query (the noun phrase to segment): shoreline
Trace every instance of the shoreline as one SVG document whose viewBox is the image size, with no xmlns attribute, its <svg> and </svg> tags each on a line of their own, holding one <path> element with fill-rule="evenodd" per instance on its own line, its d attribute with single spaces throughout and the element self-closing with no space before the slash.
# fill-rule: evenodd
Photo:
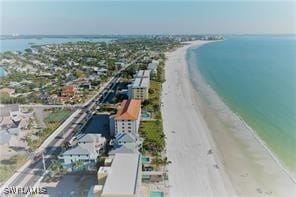
<svg viewBox="0 0 296 197">
<path fill-rule="evenodd" d="M 162 98 L 164 105 L 162 108 L 162 112 L 164 119 L 164 130 L 167 137 L 167 146 L 168 158 L 173 162 L 168 167 L 172 196 L 194 196 L 198 195 L 205 196 L 237 196 L 241 195 L 246 196 L 262 195 L 281 196 L 290 196 L 296 192 L 292 176 L 279 165 L 278 161 L 266 146 L 260 140 L 255 132 L 247 132 L 251 129 L 236 113 L 236 115 L 229 109 L 225 109 L 225 103 L 213 95 L 214 91 L 204 82 L 201 75 L 196 75 L 198 79 L 192 79 L 193 72 L 199 72 L 192 69 L 188 63 L 186 57 L 188 48 L 196 48 L 208 42 L 198 41 L 182 47 L 173 52 L 167 54 L 168 59 L 165 67 L 166 75 L 166 82 L 163 86 L 163 93 Z M 179 119 L 187 116 L 189 120 L 184 120 L 178 125 L 174 124 L 173 120 Z M 192 152 L 186 152 L 188 148 L 187 144 L 192 145 Z M 182 98 L 172 101 L 175 96 L 187 97 L 186 99 Z M 176 135 L 170 132 L 172 129 L 176 130 Z M 184 116 L 179 116 L 173 113 L 182 113 Z M 177 156 L 184 153 L 180 160 Z M 183 132 L 183 136 L 177 134 Z M 211 150 L 211 154 L 205 154 Z M 175 148 L 181 146 L 180 150 Z M 192 135 L 186 138 L 185 135 Z M 189 117 L 194 117 L 191 121 Z M 192 158 L 192 154 L 197 156 Z M 235 124 L 234 128 L 231 123 Z M 190 184 L 188 180 L 192 180 Z"/>
<path fill-rule="evenodd" d="M 215 94 L 215 97 L 219 98 L 223 104 L 224 106 L 222 107 L 228 108 L 226 109 L 240 120 L 243 125 L 243 126 L 247 128 L 248 132 L 249 130 L 253 136 L 263 147 L 270 155 L 272 158 L 283 171 L 283 172 L 287 174 L 292 181 L 296 184 L 296 172 L 293 173 L 285 164 L 284 162 L 280 160 L 267 144 L 264 140 L 260 138 L 255 129 L 254 129 L 250 126 L 247 123 L 238 113 L 231 110 L 231 109 L 226 103 L 223 98 L 221 98 L 213 88 L 209 85 L 201 74 L 198 68 L 190 68 L 192 69 L 196 69 L 199 71 L 195 71 L 198 73 L 199 77 L 204 85 L 206 85 L 213 94 Z M 189 50 L 196 47 L 193 46 L 191 47 L 189 47 L 186 53 L 186 57 L 187 55 Z M 190 70 L 188 62 L 186 59 L 188 68 Z M 219 42 L 217 41 L 211 41 L 207 43 L 214 42 Z M 190 74 L 190 79 L 192 82 L 192 77 Z M 193 86 L 195 85 L 193 84 L 192 84 Z"/>
<path fill-rule="evenodd" d="M 294 183 L 296 183 L 296 179 L 295 175 L 285 164 L 285 163 L 278 158 L 275 153 L 273 153 L 271 149 L 268 146 L 266 142 L 262 139 L 260 137 L 253 128 L 249 126 L 243 118 L 237 113 L 232 111 L 231 109 L 226 103 L 217 93 L 206 81 L 199 71 L 197 71 L 199 76 L 200 77 L 202 82 L 213 92 L 214 95 L 220 99 L 224 106 L 231 113 L 239 119 L 244 126 L 245 127 L 250 131 L 253 136 L 263 147 L 269 153 L 272 158 L 279 166 L 289 177 Z M 186 57 L 189 49 L 194 48 L 194 45 L 187 50 L 186 55 Z M 190 76 L 190 79 L 192 79 L 192 76 Z M 212 41 L 210 42 L 214 42 L 216 41 Z M 187 65 L 188 67 L 190 66 L 188 65 Z"/>
</svg>

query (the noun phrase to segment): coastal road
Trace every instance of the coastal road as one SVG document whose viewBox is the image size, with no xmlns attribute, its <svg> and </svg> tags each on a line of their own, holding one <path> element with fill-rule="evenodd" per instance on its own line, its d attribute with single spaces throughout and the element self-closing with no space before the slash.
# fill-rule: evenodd
<svg viewBox="0 0 296 197">
<path fill-rule="evenodd" d="M 141 55 L 130 63 L 126 65 L 120 70 L 107 82 L 98 90 L 98 93 L 85 103 L 81 108 L 76 110 L 55 132 L 44 141 L 44 143 L 40 146 L 36 152 L 39 153 L 43 152 L 44 158 L 45 167 L 48 168 L 51 164 L 51 159 L 56 156 L 60 154 L 61 150 L 61 146 L 63 142 L 68 141 L 72 138 L 75 130 L 79 127 L 81 122 L 87 118 L 94 107 L 98 105 L 101 105 L 104 100 L 108 97 L 110 89 L 114 88 L 115 84 L 120 80 L 120 74 L 131 65 L 137 61 L 145 55 Z M 16 187 L 32 187 L 37 185 L 44 174 L 43 163 L 42 159 L 35 161 L 31 158 L 18 170 L 16 172 L 6 183 L 1 186 L 0 191 L 0 196 L 5 196 L 4 189 Z"/>
<path fill-rule="evenodd" d="M 20 107 L 25 108 L 34 108 L 36 107 L 45 109 L 52 108 L 79 108 L 83 106 L 82 104 L 75 104 L 73 105 L 69 104 L 53 105 L 37 104 L 23 104 L 19 105 Z"/>
</svg>

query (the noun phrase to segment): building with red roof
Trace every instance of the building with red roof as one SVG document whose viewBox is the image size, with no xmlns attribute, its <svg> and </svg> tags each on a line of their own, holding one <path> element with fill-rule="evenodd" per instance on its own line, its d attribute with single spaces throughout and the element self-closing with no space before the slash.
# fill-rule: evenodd
<svg viewBox="0 0 296 197">
<path fill-rule="evenodd" d="M 120 105 L 117 112 L 114 116 L 111 117 L 110 122 L 111 135 L 115 135 L 120 132 L 133 133 L 137 134 L 139 129 L 141 114 L 141 100 L 138 100 L 133 99 L 129 100 L 124 100 Z"/>
</svg>

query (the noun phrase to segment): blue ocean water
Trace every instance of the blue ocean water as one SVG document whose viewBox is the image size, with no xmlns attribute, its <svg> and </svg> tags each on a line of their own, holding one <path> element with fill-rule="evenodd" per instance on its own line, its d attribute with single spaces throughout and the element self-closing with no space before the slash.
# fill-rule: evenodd
<svg viewBox="0 0 296 197">
<path fill-rule="evenodd" d="M 35 38 L 25 39 L 0 39 L 0 52 L 11 51 L 23 51 L 27 48 L 30 48 L 31 44 L 39 45 L 44 44 L 58 44 L 72 42 L 84 41 L 99 42 L 109 42 L 114 39 L 104 38 L 80 38 L 78 37 L 72 38 L 68 37 L 70 38 L 43 38 L 39 39 Z"/>
<path fill-rule="evenodd" d="M 228 37 L 223 41 L 206 44 L 198 48 L 190 50 L 191 55 L 195 56 L 195 65 L 206 81 L 218 94 L 223 100 L 233 111 L 241 116 L 247 124 L 253 128 L 259 136 L 275 154 L 278 158 L 284 162 L 288 168 L 296 172 L 296 41 L 295 37 L 289 36 L 238 36 L 236 37 Z"/>
</svg>

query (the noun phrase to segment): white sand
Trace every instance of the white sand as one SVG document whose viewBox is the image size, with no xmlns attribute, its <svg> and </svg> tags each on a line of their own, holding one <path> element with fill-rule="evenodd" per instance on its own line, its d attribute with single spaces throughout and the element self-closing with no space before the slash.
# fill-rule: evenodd
<svg viewBox="0 0 296 197">
<path fill-rule="evenodd" d="M 164 129 L 167 139 L 167 154 L 169 159 L 172 163 L 168 166 L 169 174 L 170 193 L 171 197 L 212 196 L 279 196 L 283 197 L 288 196 L 296 196 L 296 184 L 283 170 L 273 158 L 268 151 L 257 139 L 247 126 L 233 113 L 232 113 L 210 88 L 203 84 L 203 80 L 199 77 L 194 80 L 198 91 L 195 90 L 190 80 L 185 55 L 187 48 L 194 46 L 200 46 L 205 41 L 197 41 L 168 54 L 165 71 L 166 81 L 163 85 L 162 103 L 163 101 L 162 113 L 164 121 Z M 211 148 L 212 153 L 208 154 Z M 203 102 L 201 98 L 206 98 Z M 195 72 L 194 69 L 189 72 Z"/>
</svg>

